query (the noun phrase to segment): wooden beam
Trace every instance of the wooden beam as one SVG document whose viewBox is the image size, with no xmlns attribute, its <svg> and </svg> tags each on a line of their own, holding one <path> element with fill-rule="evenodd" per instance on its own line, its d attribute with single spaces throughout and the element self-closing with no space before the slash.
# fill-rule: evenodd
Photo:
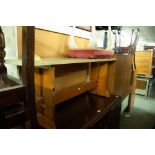
<svg viewBox="0 0 155 155">
<path fill-rule="evenodd" d="M 29 109 L 29 113 L 28 115 L 31 121 L 31 126 L 32 128 L 36 128 L 37 126 L 37 116 L 36 112 L 35 97 L 34 79 L 34 59 L 35 41 L 35 27 L 31 26 L 26 26 L 22 27 L 22 48 L 22 78 L 23 84 L 26 85 L 26 99 L 27 105 Z"/>
<path fill-rule="evenodd" d="M 54 103 L 57 104 L 58 104 L 71 98 L 79 95 L 85 92 L 95 88 L 97 87 L 98 81 L 96 80 L 95 80 L 88 82 L 84 82 L 80 84 L 73 86 L 69 88 L 66 88 L 62 90 L 61 91 L 56 93 L 54 99 Z"/>
</svg>

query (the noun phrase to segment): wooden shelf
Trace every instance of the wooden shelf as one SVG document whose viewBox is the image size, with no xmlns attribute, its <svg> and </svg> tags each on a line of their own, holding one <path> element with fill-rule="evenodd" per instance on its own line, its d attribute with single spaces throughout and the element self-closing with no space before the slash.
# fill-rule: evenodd
<svg viewBox="0 0 155 155">
<path fill-rule="evenodd" d="M 53 59 L 49 58 L 43 58 L 45 59 L 37 60 L 35 62 L 35 67 L 42 67 L 54 65 L 72 64 L 75 63 L 84 63 L 99 62 L 110 62 L 118 60 L 115 58 L 98 59 L 86 59 L 70 58 L 51 58 Z M 21 59 L 13 60 L 9 59 L 5 59 L 5 63 L 8 64 L 16 65 L 18 66 L 22 66 L 22 62 Z"/>
</svg>

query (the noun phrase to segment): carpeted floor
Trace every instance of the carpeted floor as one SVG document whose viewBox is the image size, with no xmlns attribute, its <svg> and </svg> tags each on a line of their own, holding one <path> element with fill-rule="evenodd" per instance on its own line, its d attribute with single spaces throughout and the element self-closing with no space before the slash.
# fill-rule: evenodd
<svg viewBox="0 0 155 155">
<path fill-rule="evenodd" d="M 130 115 L 126 115 L 124 112 L 121 117 L 120 128 L 123 129 L 151 129 L 155 127 L 155 78 L 151 80 L 149 89 L 148 98 L 146 99 L 143 97 L 145 96 L 137 95 L 136 94 L 134 106 L 131 109 Z M 126 117 L 127 116 L 129 117 Z"/>
</svg>

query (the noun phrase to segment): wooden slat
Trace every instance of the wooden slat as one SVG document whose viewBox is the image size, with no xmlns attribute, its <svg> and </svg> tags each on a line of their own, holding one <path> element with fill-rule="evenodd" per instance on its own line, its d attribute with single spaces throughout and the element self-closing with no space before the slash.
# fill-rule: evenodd
<svg viewBox="0 0 155 155">
<path fill-rule="evenodd" d="M 97 87 L 98 81 L 96 80 L 92 81 L 91 81 L 87 83 L 83 83 L 69 88 L 64 89 L 61 91 L 56 93 L 54 99 L 54 103 L 57 104 L 71 98 L 81 94 L 92 89 L 93 89 Z"/>
</svg>

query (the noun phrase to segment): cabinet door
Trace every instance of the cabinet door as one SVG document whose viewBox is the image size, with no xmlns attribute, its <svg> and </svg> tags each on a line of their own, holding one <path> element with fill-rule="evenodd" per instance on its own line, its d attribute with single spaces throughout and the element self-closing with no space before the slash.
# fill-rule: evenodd
<svg viewBox="0 0 155 155">
<path fill-rule="evenodd" d="M 111 129 L 118 129 L 119 127 L 120 121 L 121 107 L 121 103 L 119 103 L 115 104 L 109 111 L 108 116 L 108 128 Z"/>
<path fill-rule="evenodd" d="M 108 114 L 107 114 L 104 116 L 91 127 L 89 128 L 92 129 L 107 129 L 108 127 Z"/>
</svg>

